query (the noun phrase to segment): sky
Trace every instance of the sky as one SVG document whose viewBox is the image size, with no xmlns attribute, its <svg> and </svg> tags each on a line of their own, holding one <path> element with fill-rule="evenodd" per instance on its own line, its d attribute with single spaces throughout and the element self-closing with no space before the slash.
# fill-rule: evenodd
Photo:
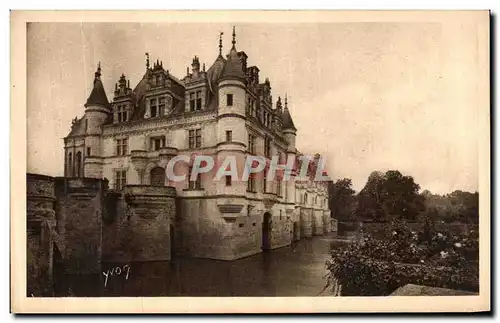
<svg viewBox="0 0 500 323">
<path fill-rule="evenodd" d="M 259 66 L 261 80 L 270 79 L 274 101 L 288 94 L 289 108 L 298 131 L 297 148 L 305 154 L 321 153 L 325 156 L 329 173 L 334 179 L 350 177 L 357 191 L 361 190 L 371 172 L 395 169 L 413 177 L 420 186 L 435 193 L 446 193 L 458 189 L 472 191 L 478 190 L 478 80 L 478 43 L 476 26 L 470 22 L 415 22 L 303 23 L 236 23 L 236 48 L 247 52 L 249 65 Z M 230 51 L 232 24 L 210 23 L 29 23 L 27 38 L 27 171 L 55 176 L 63 175 L 63 138 L 69 133 L 71 120 L 84 114 L 84 105 L 90 92 L 97 63 L 101 62 L 103 84 L 110 100 L 119 76 L 124 72 L 134 88 L 145 72 L 145 52 L 149 52 L 152 60 L 160 59 L 173 75 L 182 79 L 195 54 L 209 68 L 217 57 L 219 32 L 223 32 L 224 53 Z"/>
</svg>

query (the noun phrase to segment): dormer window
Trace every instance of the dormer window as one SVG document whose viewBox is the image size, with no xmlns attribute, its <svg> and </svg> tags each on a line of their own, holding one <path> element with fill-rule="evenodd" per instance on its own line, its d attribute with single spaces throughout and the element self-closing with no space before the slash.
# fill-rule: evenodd
<svg viewBox="0 0 500 323">
<path fill-rule="evenodd" d="M 197 91 L 196 94 L 196 109 L 197 111 L 202 109 L 202 104 L 201 91 Z"/>
<path fill-rule="evenodd" d="M 192 91 L 192 93 L 190 93 L 190 110 L 191 112 L 195 111 L 195 95 Z"/>
<path fill-rule="evenodd" d="M 157 99 L 155 98 L 151 99 L 150 100 L 150 116 L 153 117 L 157 117 L 158 108 L 157 103 Z"/>
<path fill-rule="evenodd" d="M 128 121 L 128 116 L 127 112 L 126 105 L 118 105 L 117 108 L 117 122 L 124 122 Z"/>
<path fill-rule="evenodd" d="M 161 97 L 160 99 L 159 97 L 159 112 L 160 116 L 163 116 L 165 113 L 165 97 Z"/>
<path fill-rule="evenodd" d="M 160 74 L 159 76 L 158 74 L 156 77 L 156 86 L 160 86 L 161 84 L 161 80 L 162 82 L 161 78 Z"/>
</svg>

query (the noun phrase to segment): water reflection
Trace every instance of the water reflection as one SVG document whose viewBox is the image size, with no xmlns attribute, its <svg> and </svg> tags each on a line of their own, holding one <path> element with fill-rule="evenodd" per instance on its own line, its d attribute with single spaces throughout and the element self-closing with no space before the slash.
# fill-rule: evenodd
<svg viewBox="0 0 500 323">
<path fill-rule="evenodd" d="M 177 258 L 170 262 L 131 263 L 127 279 L 124 274 L 109 276 L 105 288 L 103 275 L 100 280 L 99 287 L 94 285 L 95 295 L 89 295 L 88 282 L 83 290 L 75 291 L 76 296 L 225 296 L 316 296 L 322 291 L 326 282 L 323 277 L 326 273 L 325 263 L 329 256 L 329 249 L 332 242 L 339 238 L 332 235 L 304 239 L 289 246 L 234 261 L 222 261 L 205 259 Z M 104 264 L 102 268 L 104 272 L 123 264 Z"/>
</svg>

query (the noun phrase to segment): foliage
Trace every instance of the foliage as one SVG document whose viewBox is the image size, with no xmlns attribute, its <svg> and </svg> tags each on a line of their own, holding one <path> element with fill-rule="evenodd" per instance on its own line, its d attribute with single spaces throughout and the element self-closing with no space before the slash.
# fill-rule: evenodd
<svg viewBox="0 0 500 323">
<path fill-rule="evenodd" d="M 479 220 L 479 196 L 478 192 L 473 193 L 457 190 L 449 194 L 443 195 L 439 195 L 433 194 L 427 190 L 422 193 L 425 201 L 426 212 L 430 218 L 448 223 L 455 222 L 477 224 Z"/>
<path fill-rule="evenodd" d="M 419 213 L 424 210 L 424 199 L 419 193 L 420 186 L 414 182 L 413 176 L 405 176 L 396 170 L 390 170 L 385 173 L 377 172 L 371 173 L 365 186 L 358 195 L 358 204 L 356 214 L 360 219 L 376 222 L 381 222 L 388 221 L 392 219 L 404 219 L 412 221 L 416 219 Z"/>
<path fill-rule="evenodd" d="M 337 180 L 336 182 L 330 182 L 329 188 L 329 206 L 333 217 L 340 221 L 347 221 L 349 222 L 354 220 L 353 215 L 355 199 L 355 192 L 353 188 L 353 184 L 351 179 L 347 178 Z"/>
<path fill-rule="evenodd" d="M 478 258 L 478 238 L 477 229 L 469 230 L 460 234 L 447 234 L 437 231 L 430 221 L 420 230 L 416 231 L 402 221 L 394 221 L 385 232 L 383 238 L 377 239 L 369 234 L 361 234 L 358 240 L 344 248 L 337 247 L 331 251 L 332 258 L 327 264 L 329 272 L 328 282 L 336 280 L 342 285 L 342 295 L 388 295 L 399 287 L 409 283 L 448 288 L 474 291 L 478 290 L 479 273 Z"/>
</svg>

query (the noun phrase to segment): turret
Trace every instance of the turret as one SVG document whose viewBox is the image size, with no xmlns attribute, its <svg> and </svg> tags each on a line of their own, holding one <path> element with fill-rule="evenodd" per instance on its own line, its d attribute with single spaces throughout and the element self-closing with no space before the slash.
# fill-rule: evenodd
<svg viewBox="0 0 500 323">
<path fill-rule="evenodd" d="M 284 136 L 288 143 L 288 151 L 291 152 L 295 153 L 296 149 L 295 138 L 296 140 L 296 134 L 297 130 L 294 124 L 288 108 L 288 103 L 287 96 L 285 96 L 285 105 L 282 116 L 282 127 Z"/>
<path fill-rule="evenodd" d="M 111 113 L 110 104 L 107 98 L 101 79 L 101 68 L 99 62 L 93 83 L 93 88 L 89 97 L 85 105 L 85 114 L 82 120 L 84 122 L 85 148 L 83 151 L 77 151 L 76 154 L 80 153 L 84 158 L 84 172 L 79 171 L 80 176 L 98 178 L 102 178 L 102 168 L 101 141 L 102 127 Z"/>
</svg>

